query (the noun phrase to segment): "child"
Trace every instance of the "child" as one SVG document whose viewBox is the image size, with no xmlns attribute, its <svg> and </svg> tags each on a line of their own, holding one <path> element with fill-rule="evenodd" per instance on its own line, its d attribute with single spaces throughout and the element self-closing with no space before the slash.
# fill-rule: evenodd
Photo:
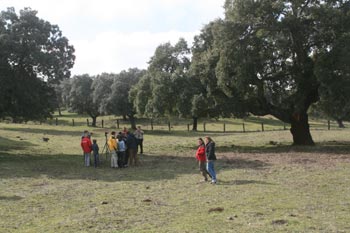
<svg viewBox="0 0 350 233">
<path fill-rule="evenodd" d="M 93 141 L 92 147 L 94 158 L 94 167 L 97 168 L 99 164 L 99 148 L 97 142 L 97 141 L 95 138 Z"/>
</svg>

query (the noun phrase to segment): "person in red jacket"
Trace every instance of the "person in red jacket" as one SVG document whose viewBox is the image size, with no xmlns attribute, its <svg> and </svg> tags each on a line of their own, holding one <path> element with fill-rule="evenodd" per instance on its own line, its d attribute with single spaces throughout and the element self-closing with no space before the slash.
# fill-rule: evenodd
<svg viewBox="0 0 350 233">
<path fill-rule="evenodd" d="M 206 159 L 205 148 L 205 144 L 202 138 L 199 138 L 198 141 L 198 148 L 196 152 L 196 158 L 198 162 L 199 166 L 200 173 L 201 173 L 204 178 L 204 181 L 208 181 L 208 177 L 207 179 L 208 173 L 206 169 Z"/>
<path fill-rule="evenodd" d="M 84 135 L 81 141 L 81 145 L 84 155 L 85 166 L 90 166 L 90 157 L 92 149 L 92 145 L 91 140 L 87 131 L 83 133 L 85 134 Z"/>
</svg>

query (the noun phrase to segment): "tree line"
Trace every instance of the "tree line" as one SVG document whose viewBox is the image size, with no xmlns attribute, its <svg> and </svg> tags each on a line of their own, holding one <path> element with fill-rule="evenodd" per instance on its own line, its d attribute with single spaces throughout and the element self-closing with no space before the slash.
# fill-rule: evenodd
<svg viewBox="0 0 350 233">
<path fill-rule="evenodd" d="M 260 116 L 269 114 L 290 125 L 294 144 L 299 145 L 310 145 L 314 144 L 309 128 L 308 117 L 310 107 L 337 120 L 349 120 L 350 66 L 350 2 L 345 0 L 268 0 L 264 1 L 248 0 L 226 0 L 224 4 L 225 15 L 223 19 L 216 19 L 204 26 L 199 34 L 195 36 L 193 45 L 189 47 L 186 41 L 180 38 L 176 44 L 165 43 L 158 46 L 150 60 L 146 71 L 135 68 L 115 74 L 104 73 L 96 76 L 79 75 L 69 79 L 69 69 L 74 65 L 74 49 L 62 35 L 58 28 L 36 17 L 36 12 L 29 9 L 23 9 L 18 17 L 12 8 L 0 13 L 0 72 L 1 90 L 0 116 L 10 116 L 14 119 L 25 119 L 47 117 L 51 114 L 54 106 L 64 106 L 79 113 L 88 113 L 92 118 L 94 123 L 99 115 L 108 114 L 120 115 L 130 120 L 132 127 L 135 127 L 135 116 L 144 116 L 157 117 L 169 115 L 183 117 L 191 117 L 193 121 L 193 130 L 197 130 L 197 120 L 201 117 L 243 117 L 249 114 Z"/>
</svg>

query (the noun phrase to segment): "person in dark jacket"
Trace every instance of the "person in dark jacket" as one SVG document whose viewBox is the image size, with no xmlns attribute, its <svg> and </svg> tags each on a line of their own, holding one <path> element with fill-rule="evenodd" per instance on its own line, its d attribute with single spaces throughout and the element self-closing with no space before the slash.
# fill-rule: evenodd
<svg viewBox="0 0 350 233">
<path fill-rule="evenodd" d="M 215 149 L 215 142 L 208 136 L 206 136 L 205 139 L 206 147 L 205 145 L 205 150 L 207 162 L 207 170 L 211 177 L 211 182 L 212 184 L 216 184 L 217 183 L 216 174 L 214 167 L 214 161 L 216 160 Z"/>
<path fill-rule="evenodd" d="M 92 149 L 94 157 L 94 166 L 96 169 L 99 165 L 99 147 L 97 143 L 97 140 L 95 139 L 93 140 Z"/>
<path fill-rule="evenodd" d="M 133 166 L 133 165 L 137 166 L 138 165 L 137 150 L 138 146 L 137 141 L 133 133 L 127 132 L 127 136 L 126 143 L 128 150 L 128 156 L 129 154 L 128 162 L 128 166 Z"/>
</svg>

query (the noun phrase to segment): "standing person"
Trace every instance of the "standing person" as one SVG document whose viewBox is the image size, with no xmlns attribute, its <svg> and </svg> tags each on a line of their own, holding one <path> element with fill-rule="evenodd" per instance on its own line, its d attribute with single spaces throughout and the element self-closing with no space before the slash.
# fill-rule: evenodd
<svg viewBox="0 0 350 233">
<path fill-rule="evenodd" d="M 208 181 L 207 174 L 208 176 L 208 172 L 206 168 L 206 160 L 205 148 L 205 144 L 202 138 L 198 138 L 198 147 L 196 153 L 196 158 L 198 162 L 199 166 L 200 173 L 201 173 L 204 178 L 204 181 Z"/>
<path fill-rule="evenodd" d="M 212 184 L 216 184 L 217 182 L 215 169 L 214 171 L 214 161 L 216 160 L 215 149 L 215 142 L 208 136 L 206 136 L 205 139 L 205 143 L 206 143 L 205 147 L 205 151 L 207 162 L 207 170 L 211 177 L 211 182 Z"/>
<path fill-rule="evenodd" d="M 138 165 L 137 150 L 137 142 L 135 137 L 132 133 L 128 132 L 127 135 L 126 143 L 128 150 L 129 159 L 128 164 L 130 166 L 134 165 Z"/>
<path fill-rule="evenodd" d="M 125 161 L 126 145 L 121 134 L 118 134 L 117 138 L 118 140 L 118 166 L 121 168 L 125 167 L 126 164 Z"/>
<path fill-rule="evenodd" d="M 84 136 L 81 141 L 81 146 L 83 150 L 84 156 L 84 163 L 86 167 L 90 166 L 90 157 L 92 149 L 92 144 L 90 139 L 88 135 L 89 135 L 87 131 L 85 131 L 84 134 Z"/>
<path fill-rule="evenodd" d="M 128 129 L 125 127 L 124 126 L 122 133 L 125 138 L 127 137 L 128 133 Z"/>
<path fill-rule="evenodd" d="M 94 157 L 94 166 L 96 169 L 99 165 L 99 147 L 97 143 L 97 140 L 95 139 L 93 140 L 92 149 Z"/>
<path fill-rule="evenodd" d="M 141 130 L 141 126 L 138 126 L 136 131 L 134 133 L 135 136 L 137 141 L 138 147 L 140 147 L 140 154 L 143 154 L 143 138 L 144 132 Z"/>
<path fill-rule="evenodd" d="M 111 135 L 108 141 L 108 145 L 111 153 L 111 168 L 118 168 L 117 157 L 117 141 L 115 137 L 115 132 L 113 132 L 115 131 L 111 132 Z"/>
</svg>

